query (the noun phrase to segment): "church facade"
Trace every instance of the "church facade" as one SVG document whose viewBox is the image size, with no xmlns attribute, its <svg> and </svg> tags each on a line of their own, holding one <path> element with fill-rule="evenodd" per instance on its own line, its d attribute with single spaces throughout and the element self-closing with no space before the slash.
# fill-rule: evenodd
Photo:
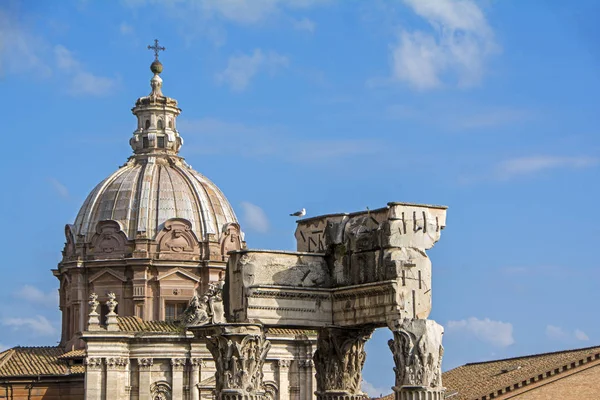
<svg viewBox="0 0 600 400">
<path fill-rule="evenodd" d="M 129 142 L 134 154 L 118 169 L 95 187 L 84 202 L 74 222 L 65 226 L 66 241 L 61 262 L 52 272 L 59 281 L 59 305 L 62 315 L 61 341 L 58 347 L 16 347 L 0 354 L 0 397 L 10 399 L 213 399 L 215 384 L 215 363 L 203 340 L 194 337 L 182 324 L 182 319 L 191 299 L 223 280 L 229 252 L 246 248 L 244 236 L 232 207 L 218 187 L 204 176 L 191 168 L 178 153 L 184 142 L 177 129 L 177 118 L 181 111 L 176 100 L 163 95 L 161 73 L 163 68 L 157 57 L 152 64 L 151 94 L 137 99 L 132 111 L 136 119 L 136 128 Z M 306 400 L 313 398 L 314 384 L 313 348 L 317 332 L 301 329 L 273 329 L 267 334 L 272 347 L 264 366 L 265 396 L 274 399 Z"/>
</svg>

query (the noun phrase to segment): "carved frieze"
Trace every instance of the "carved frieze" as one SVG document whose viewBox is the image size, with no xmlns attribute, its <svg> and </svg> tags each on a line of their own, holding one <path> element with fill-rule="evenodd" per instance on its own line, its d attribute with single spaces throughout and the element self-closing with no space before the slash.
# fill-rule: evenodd
<svg viewBox="0 0 600 400">
<path fill-rule="evenodd" d="M 317 342 L 317 349 L 313 357 L 317 380 L 317 392 L 320 397 L 325 396 L 327 392 L 343 393 L 349 396 L 363 397 L 365 393 L 361 392 L 362 371 L 366 357 L 364 346 L 366 342 L 370 337 L 373 331 L 371 328 L 355 329 L 326 328 L 319 331 Z"/>
</svg>

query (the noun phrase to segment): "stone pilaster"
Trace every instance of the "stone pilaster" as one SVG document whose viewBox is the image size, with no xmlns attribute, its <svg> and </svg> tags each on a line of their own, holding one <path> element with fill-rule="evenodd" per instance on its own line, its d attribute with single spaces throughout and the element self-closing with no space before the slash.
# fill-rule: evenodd
<svg viewBox="0 0 600 400">
<path fill-rule="evenodd" d="M 396 400 L 443 400 L 445 389 L 442 386 L 442 379 L 441 365 L 444 350 L 442 344 L 443 327 L 432 320 L 413 319 L 402 321 L 392 327 L 393 337 L 388 343 L 393 355 L 395 366 L 395 382 L 394 391 Z"/>
<path fill-rule="evenodd" d="M 119 399 L 126 398 L 126 388 L 128 385 L 128 374 L 127 367 L 129 363 L 129 359 L 124 357 L 111 357 L 105 359 L 106 365 L 106 399 Z"/>
<path fill-rule="evenodd" d="M 200 358 L 192 358 L 191 361 L 190 384 L 191 400 L 200 400 L 199 388 L 197 387 L 200 381 L 200 369 L 204 366 L 205 362 Z"/>
<path fill-rule="evenodd" d="M 264 396 L 263 381 L 263 367 L 265 359 L 271 345 L 265 336 L 262 326 L 250 324 L 230 324 L 226 325 L 214 325 L 192 329 L 194 333 L 206 339 L 206 344 L 215 361 L 216 371 L 216 400 L 262 400 Z"/>
<path fill-rule="evenodd" d="M 150 399 L 151 393 L 151 387 L 152 381 L 151 372 L 151 368 L 153 364 L 153 358 L 138 358 L 137 360 L 139 371 L 139 389 L 138 393 L 139 395 L 139 399 Z"/>
<path fill-rule="evenodd" d="M 85 396 L 86 400 L 102 400 L 103 398 L 102 376 L 103 372 L 103 365 L 102 358 L 94 357 L 86 357 L 85 362 L 86 368 L 84 388 L 86 397 Z"/>
<path fill-rule="evenodd" d="M 364 346 L 374 329 L 352 329 L 326 328 L 319 331 L 317 342 L 317 349 L 313 357 L 316 371 L 317 391 L 317 400 L 361 400 L 369 397 L 361 391 L 362 371 L 366 357 Z"/>
<path fill-rule="evenodd" d="M 183 386 L 183 376 L 187 358 L 171 358 L 172 374 L 172 395 L 173 399 L 184 399 Z"/>
<path fill-rule="evenodd" d="M 306 359 L 302 360 L 299 360 L 299 396 L 300 400 L 305 400 L 312 399 L 315 391 L 315 384 L 314 363 L 312 359 Z M 311 357 L 310 353 L 308 356 Z"/>
<path fill-rule="evenodd" d="M 278 399 L 281 400 L 289 400 L 289 369 L 291 364 L 291 360 L 281 359 L 278 362 L 278 384 L 279 388 Z"/>
</svg>

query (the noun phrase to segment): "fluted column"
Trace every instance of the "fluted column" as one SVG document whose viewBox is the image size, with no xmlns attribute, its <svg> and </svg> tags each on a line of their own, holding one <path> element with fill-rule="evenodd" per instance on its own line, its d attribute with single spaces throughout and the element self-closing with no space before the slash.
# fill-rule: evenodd
<svg viewBox="0 0 600 400">
<path fill-rule="evenodd" d="M 183 399 L 183 375 L 186 363 L 186 358 L 171 358 L 172 374 L 172 399 Z"/>
<path fill-rule="evenodd" d="M 151 375 L 151 368 L 153 364 L 153 358 L 138 358 L 137 360 L 139 371 L 139 399 L 150 399 L 151 393 L 151 386 L 152 382 Z"/>
<path fill-rule="evenodd" d="M 264 396 L 263 383 L 263 367 L 266 356 L 270 348 L 270 342 L 266 339 L 262 326 L 251 324 L 229 324 L 227 325 L 216 325 L 200 328 L 192 329 L 196 335 L 205 338 L 207 347 L 215 361 L 216 371 L 216 400 L 262 400 Z"/>
<path fill-rule="evenodd" d="M 86 368 L 84 388 L 85 396 L 85 400 L 102 400 L 103 396 L 102 395 L 103 390 L 102 385 L 103 363 L 102 358 L 96 357 L 86 357 L 85 362 Z"/>
<path fill-rule="evenodd" d="M 401 321 L 392 328 L 393 338 L 388 343 L 393 354 L 395 365 L 395 382 L 394 391 L 396 400 L 443 400 L 445 389 L 442 385 L 442 378 L 441 365 L 444 350 L 442 344 L 443 327 L 432 320 L 414 319 Z"/>
<path fill-rule="evenodd" d="M 317 391 L 317 400 L 362 400 L 368 397 L 361 389 L 362 377 L 362 371 L 366 357 L 364 346 L 374 329 L 352 329 L 326 328 L 319 331 L 317 342 L 317 349 L 313 357 L 316 371 Z"/>
<path fill-rule="evenodd" d="M 279 388 L 278 395 L 278 400 L 289 400 L 289 369 L 291 364 L 291 360 L 281 359 L 278 362 L 278 384 Z"/>
</svg>

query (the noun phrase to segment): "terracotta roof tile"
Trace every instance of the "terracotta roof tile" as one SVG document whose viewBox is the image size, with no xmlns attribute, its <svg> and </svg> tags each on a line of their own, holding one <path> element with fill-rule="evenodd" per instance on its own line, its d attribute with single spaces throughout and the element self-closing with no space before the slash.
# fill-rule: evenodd
<svg viewBox="0 0 600 400">
<path fill-rule="evenodd" d="M 132 332 L 147 332 L 170 333 L 181 333 L 185 331 L 185 329 L 175 322 L 159 321 L 143 321 L 140 317 L 131 316 L 129 317 L 118 317 L 118 324 L 121 331 Z"/>
<path fill-rule="evenodd" d="M 520 385 L 524 382 L 531 383 L 531 379 L 537 380 L 542 374 L 542 379 L 546 378 L 548 373 L 552 376 L 572 367 L 573 362 L 577 367 L 582 363 L 600 359 L 600 346 L 527 356 L 507 359 L 476 363 L 470 363 L 443 373 L 443 385 L 447 388 L 446 397 L 455 391 L 459 392 L 450 398 L 454 400 L 474 400 L 499 391 L 510 387 L 514 389 L 514 385 Z"/>
<path fill-rule="evenodd" d="M 69 374 L 66 363 L 59 361 L 59 357 L 64 353 L 63 349 L 59 347 L 15 347 L 0 353 L 0 377 L 27 376 L 58 375 L 65 375 Z"/>
<path fill-rule="evenodd" d="M 316 336 L 318 331 L 302 329 L 282 328 L 268 328 L 267 333 L 271 335 L 282 336 L 298 336 L 302 335 L 311 336 Z"/>
<path fill-rule="evenodd" d="M 84 349 L 75 349 L 77 350 L 72 350 L 63 354 L 57 357 L 60 360 L 72 359 L 77 358 L 84 358 L 86 355 L 86 350 Z"/>
</svg>

